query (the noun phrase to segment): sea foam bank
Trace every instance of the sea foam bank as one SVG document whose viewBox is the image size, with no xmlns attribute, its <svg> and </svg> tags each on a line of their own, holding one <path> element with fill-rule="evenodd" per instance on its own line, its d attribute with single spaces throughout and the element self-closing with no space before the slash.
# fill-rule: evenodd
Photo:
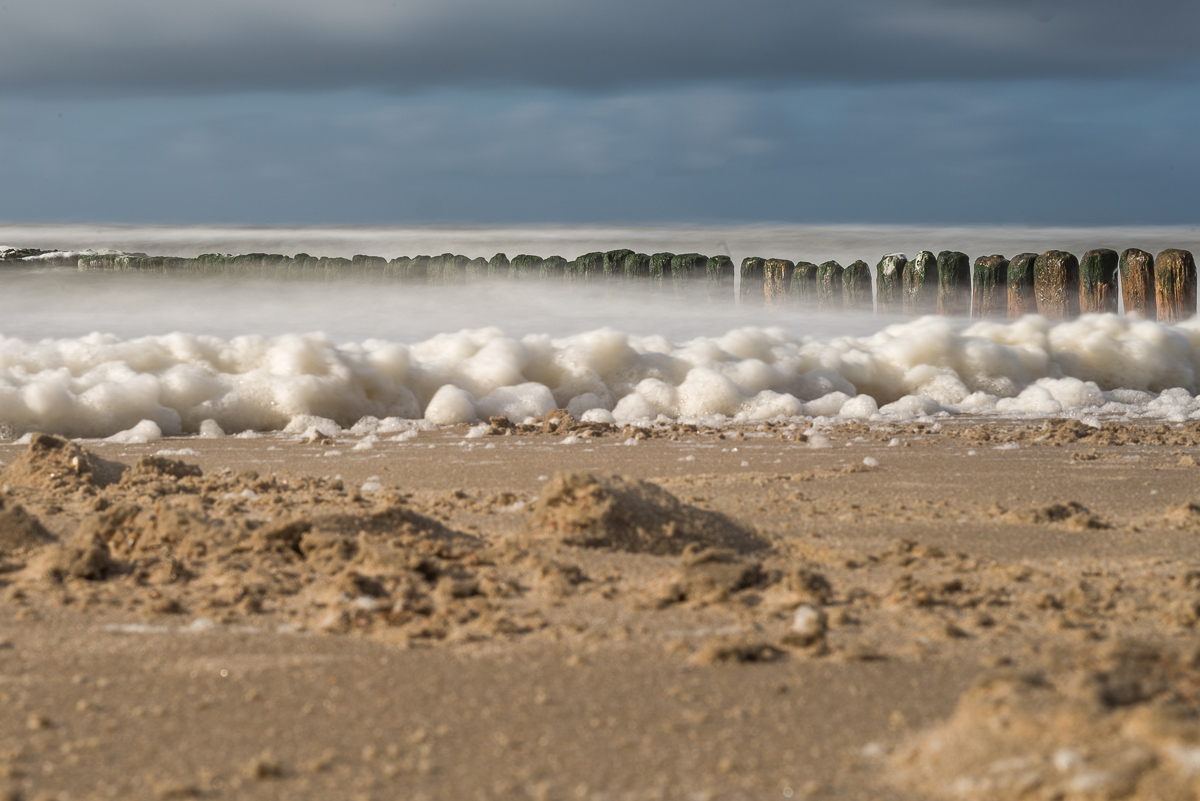
<svg viewBox="0 0 1200 801">
<path fill-rule="evenodd" d="M 5 271 L 0 278 L 0 422 L 9 437 L 38 430 L 80 437 L 151 438 L 160 436 L 353 430 L 362 436 L 396 437 L 416 427 L 476 422 L 501 414 L 517 422 L 563 407 L 582 420 L 634 424 L 683 419 L 711 426 L 782 418 L 831 424 L 841 420 L 928 420 L 951 415 L 1147 419 L 1178 422 L 1200 417 L 1200 322 L 1160 323 L 1105 313 L 1056 322 L 1034 315 L 1011 320 L 804 313 L 749 304 L 504 285 L 418 287 L 364 283 L 172 278 L 46 268 Z M 1100 244 L 1197 247 L 1195 232 L 1174 229 L 1065 231 L 985 229 L 746 229 L 689 229 L 422 231 L 418 235 L 469 252 L 511 246 L 505 237 L 552 240 L 546 251 L 583 252 L 615 241 L 677 251 L 725 246 L 731 254 L 788 249 L 836 259 L 935 243 L 975 253 Z M 88 242 L 122 251 L 142 247 L 186 255 L 214 249 L 214 237 L 225 237 L 232 250 L 286 250 L 288 240 L 331 255 L 417 249 L 410 229 L 391 242 L 381 230 L 97 229 L 4 230 L 8 244 L 86 249 Z"/>
<path fill-rule="evenodd" d="M 713 425 L 785 418 L 818 418 L 818 423 L 851 420 L 906 421 L 965 414 L 1016 417 L 1073 416 L 1088 421 L 1149 418 L 1178 422 L 1199 418 L 1200 322 L 1165 325 L 1103 314 L 1055 324 L 1035 315 L 1002 324 L 931 317 L 889 325 L 867 336 L 797 337 L 780 328 L 747 327 L 681 341 L 604 329 L 562 337 L 539 334 L 512 337 L 495 328 L 444 333 L 414 344 L 376 339 L 338 344 L 321 334 L 222 337 L 184 333 L 128 338 L 102 334 L 36 341 L 0 338 L 0 416 L 13 436 L 36 429 L 79 437 L 155 438 L 164 435 L 285 431 L 300 434 L 313 427 L 330 436 L 352 426 L 360 434 L 403 436 L 413 426 L 470 423 L 502 415 L 517 423 L 562 407 L 583 421 L 649 425 L 667 418 Z"/>
</svg>

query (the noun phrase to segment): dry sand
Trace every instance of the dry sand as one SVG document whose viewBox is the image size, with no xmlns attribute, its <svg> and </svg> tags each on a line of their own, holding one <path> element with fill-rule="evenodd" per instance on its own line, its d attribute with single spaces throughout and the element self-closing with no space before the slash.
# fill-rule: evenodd
<svg viewBox="0 0 1200 801">
<path fill-rule="evenodd" d="M 1195 798 L 1200 784 L 1200 466 L 1200 425 L 1110 425 L 1098 431 L 1073 421 L 836 428 L 818 449 L 795 426 L 641 432 L 551 419 L 468 439 L 466 426 L 357 448 L 358 440 L 180 439 L 135 446 L 37 437 L 27 446 L 0 443 L 0 798 L 464 798 L 626 799 Z"/>
</svg>

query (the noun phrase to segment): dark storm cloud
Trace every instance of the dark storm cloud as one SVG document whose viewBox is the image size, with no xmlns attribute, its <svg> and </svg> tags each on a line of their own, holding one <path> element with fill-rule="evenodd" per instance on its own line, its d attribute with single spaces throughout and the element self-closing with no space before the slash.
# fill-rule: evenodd
<svg viewBox="0 0 1200 801">
<path fill-rule="evenodd" d="M 1190 71 L 1197 61 L 1200 3 L 1184 0 L 1133 3 L 1126 0 L 668 0 L 344 0 L 106 0 L 8 0 L 0 12 L 0 90 L 137 93 L 333 89 L 360 87 L 405 91 L 451 86 L 524 85 L 588 91 L 693 81 L 844 82 L 1054 78 L 1122 78 Z"/>
</svg>

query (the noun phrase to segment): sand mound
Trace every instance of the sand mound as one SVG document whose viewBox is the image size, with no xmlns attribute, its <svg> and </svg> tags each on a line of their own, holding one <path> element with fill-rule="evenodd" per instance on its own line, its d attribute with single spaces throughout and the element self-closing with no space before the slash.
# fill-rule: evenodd
<svg viewBox="0 0 1200 801">
<path fill-rule="evenodd" d="M 1068 528 L 1080 530 L 1091 529 L 1095 530 L 1112 528 L 1110 524 L 1094 514 L 1082 504 L 1072 501 L 1064 504 L 1058 503 L 1036 506 L 1021 510 L 1016 510 L 1002 514 L 1002 519 L 1012 523 L 1043 525 L 1048 524 L 1060 524 Z"/>
<path fill-rule="evenodd" d="M 38 519 L 27 512 L 19 505 L 0 497 L 0 557 L 22 553 L 41 546 L 53 541 L 53 537 L 42 525 Z"/>
<path fill-rule="evenodd" d="M 543 486 L 526 527 L 526 534 L 533 539 L 554 539 L 568 545 L 664 555 L 682 553 L 688 545 L 725 549 L 742 553 L 766 548 L 766 543 L 754 533 L 739 526 L 723 515 L 683 504 L 670 493 L 649 482 L 618 476 L 599 476 L 582 473 L 560 473 Z"/>
<path fill-rule="evenodd" d="M 937 796 L 964 799 L 1062 798 L 1078 799 L 1122 798 L 1195 799 L 1196 778 L 1200 771 L 1200 660 L 1195 653 L 1180 654 L 1144 645 L 1118 643 L 1046 673 L 992 675 L 962 695 L 953 715 L 944 724 L 921 735 L 894 756 L 893 765 L 902 784 Z"/>
<path fill-rule="evenodd" d="M 0 473 L 0 484 L 48 489 L 73 488 L 84 485 L 103 487 L 118 481 L 127 467 L 119 463 L 103 459 L 85 450 L 78 445 L 63 438 L 39 433 L 34 433 L 27 451 Z"/>
</svg>

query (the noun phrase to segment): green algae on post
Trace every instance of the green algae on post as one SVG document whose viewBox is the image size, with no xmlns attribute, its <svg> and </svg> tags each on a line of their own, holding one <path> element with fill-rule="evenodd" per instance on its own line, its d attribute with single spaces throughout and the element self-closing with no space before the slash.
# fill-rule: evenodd
<svg viewBox="0 0 1200 801">
<path fill-rule="evenodd" d="M 1130 248 L 1121 253 L 1118 266 L 1125 316 L 1136 317 L 1147 320 L 1158 320 L 1155 284 L 1154 259 L 1150 253 L 1136 248 Z"/>
<path fill-rule="evenodd" d="M 505 253 L 501 252 L 495 254 L 492 258 L 488 260 L 488 278 L 493 279 L 507 279 L 511 265 Z"/>
<path fill-rule="evenodd" d="M 472 283 L 484 280 L 488 277 L 489 269 L 488 261 L 482 257 L 478 257 L 469 261 L 465 267 L 465 276 L 467 281 Z"/>
<path fill-rule="evenodd" d="M 870 267 L 863 260 L 856 260 L 844 269 L 842 277 L 844 308 L 846 312 L 857 311 L 871 311 L 873 307 L 870 274 Z"/>
<path fill-rule="evenodd" d="M 1072 319 L 1078 316 L 1080 300 L 1079 275 L 1079 264 L 1077 258 L 1069 252 L 1051 250 L 1037 257 L 1034 264 L 1034 287 L 1038 313 L 1052 320 Z"/>
<path fill-rule="evenodd" d="M 789 287 L 789 296 L 793 306 L 797 309 L 807 311 L 816 309 L 818 304 L 817 277 L 818 265 L 805 261 L 795 262 Z"/>
<path fill-rule="evenodd" d="M 764 285 L 764 271 L 765 259 L 757 257 L 748 257 L 743 259 L 740 268 L 740 286 L 739 293 L 742 298 L 756 297 Z"/>
<path fill-rule="evenodd" d="M 903 254 L 894 253 L 886 255 L 876 264 L 876 310 L 879 315 L 896 314 L 902 311 L 903 275 L 904 268 L 907 263 L 907 257 Z"/>
<path fill-rule="evenodd" d="M 1039 254 L 1024 252 L 1013 257 L 1008 266 L 1007 299 L 1007 315 L 1009 319 L 1014 319 L 1037 312 L 1036 299 L 1034 289 L 1034 265 Z"/>
<path fill-rule="evenodd" d="M 1080 261 L 1080 310 L 1081 314 L 1094 313 L 1114 313 L 1118 312 L 1117 273 L 1119 258 L 1116 251 L 1106 248 L 1088 250 Z"/>
<path fill-rule="evenodd" d="M 651 257 L 647 254 L 641 253 L 629 253 L 624 260 L 624 275 L 626 281 L 638 281 L 643 280 L 649 277 L 650 261 Z"/>
<path fill-rule="evenodd" d="M 844 311 L 845 306 L 843 287 L 843 267 L 836 261 L 830 260 L 819 265 L 817 271 L 817 286 L 818 312 Z"/>
<path fill-rule="evenodd" d="M 590 252 L 581 255 L 568 265 L 567 275 L 569 280 L 577 282 L 589 282 L 599 280 L 603 271 L 604 254 L 600 252 Z"/>
<path fill-rule="evenodd" d="M 706 292 L 709 300 L 714 300 L 731 295 L 733 285 L 734 267 L 731 257 L 724 255 L 708 257 L 705 266 Z"/>
<path fill-rule="evenodd" d="M 525 254 L 519 254 L 513 258 L 510 264 L 509 278 L 516 280 L 530 280 L 539 278 L 541 273 L 541 264 L 543 260 L 540 256 Z"/>
<path fill-rule="evenodd" d="M 903 291 L 902 302 L 902 312 L 907 315 L 921 315 L 934 313 L 937 309 L 937 288 L 938 282 L 936 258 L 931 251 L 921 251 L 904 265 L 902 276 Z"/>
<path fill-rule="evenodd" d="M 937 257 L 938 288 L 937 293 L 937 313 L 942 316 L 967 315 L 970 304 L 970 263 L 967 255 L 957 251 L 941 251 Z"/>
<path fill-rule="evenodd" d="M 1159 253 L 1154 260 L 1156 291 L 1156 301 L 1158 320 L 1164 322 L 1176 322 L 1195 316 L 1196 312 L 1197 273 L 1193 256 L 1188 250 L 1168 249 Z"/>
<path fill-rule="evenodd" d="M 542 260 L 539 266 L 538 276 L 541 280 L 546 281 L 562 280 L 565 274 L 566 267 L 568 263 L 564 257 L 558 256 L 550 256 Z"/>
<path fill-rule="evenodd" d="M 972 308 L 972 316 L 978 318 L 1007 317 L 1008 295 L 1007 289 L 1009 261 L 1001 255 L 997 255 L 981 256 L 975 260 L 973 275 Z"/>
<path fill-rule="evenodd" d="M 605 282 L 609 283 L 622 282 L 625 277 L 625 260 L 627 256 L 633 255 L 633 251 L 628 249 L 615 249 L 603 253 L 602 270 Z"/>
<path fill-rule="evenodd" d="M 671 271 L 671 262 L 676 254 L 669 252 L 659 252 L 651 255 L 649 265 L 649 277 L 653 285 L 657 288 L 662 288 L 665 281 L 670 275 Z"/>
<path fill-rule="evenodd" d="M 767 259 L 764 264 L 764 299 L 767 305 L 773 306 L 782 304 L 786 298 L 788 286 L 795 266 L 792 261 L 784 259 Z"/>
</svg>

